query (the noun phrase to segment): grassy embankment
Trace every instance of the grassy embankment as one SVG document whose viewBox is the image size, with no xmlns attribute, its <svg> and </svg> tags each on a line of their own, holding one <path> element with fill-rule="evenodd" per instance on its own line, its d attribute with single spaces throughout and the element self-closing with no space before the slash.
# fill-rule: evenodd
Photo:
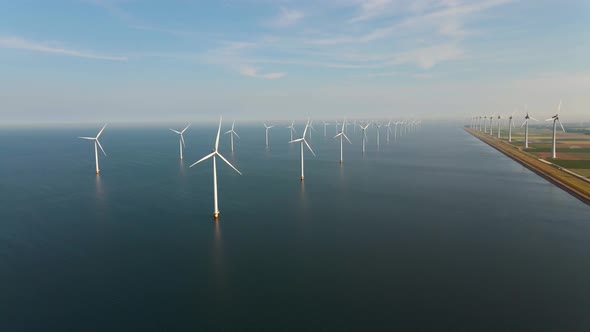
<svg viewBox="0 0 590 332">
<path fill-rule="evenodd" d="M 536 156 L 524 151 L 517 147 L 495 137 L 473 130 L 469 128 L 465 128 L 466 131 L 478 138 L 539 175 L 558 186 L 587 204 L 590 205 L 590 183 L 573 175 L 562 169 L 557 165 L 548 164 L 542 161 Z"/>
</svg>

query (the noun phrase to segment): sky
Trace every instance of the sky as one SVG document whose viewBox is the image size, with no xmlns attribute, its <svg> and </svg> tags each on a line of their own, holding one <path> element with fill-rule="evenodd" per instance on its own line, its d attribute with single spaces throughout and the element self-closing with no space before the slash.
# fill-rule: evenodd
<svg viewBox="0 0 590 332">
<path fill-rule="evenodd" d="M 241 119 L 261 119 L 324 118 L 463 119 L 474 115 L 524 113 L 525 108 L 540 119 L 555 114 L 559 100 L 563 101 L 561 117 L 564 122 L 590 119 L 590 0 L 484 0 L 478 1 L 456 0 L 230 0 L 208 1 L 86 0 L 52 1 L 0 0 L 0 123 L 135 122 L 180 121 L 214 119 L 220 116 Z"/>
</svg>

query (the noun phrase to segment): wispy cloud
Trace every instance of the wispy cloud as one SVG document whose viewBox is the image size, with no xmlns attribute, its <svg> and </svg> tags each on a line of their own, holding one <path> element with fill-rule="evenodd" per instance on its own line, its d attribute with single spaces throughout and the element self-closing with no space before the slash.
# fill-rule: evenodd
<svg viewBox="0 0 590 332">
<path fill-rule="evenodd" d="M 283 28 L 292 26 L 296 24 L 303 19 L 306 15 L 301 11 L 282 7 L 277 16 L 268 22 L 268 25 L 272 27 Z"/>
<path fill-rule="evenodd" d="M 0 37 L 0 48 L 15 49 L 25 50 L 43 53 L 47 53 L 61 55 L 101 60 L 122 61 L 128 60 L 127 56 L 119 56 L 99 54 L 91 52 L 69 49 L 57 46 L 53 46 L 48 43 L 32 41 L 16 37 Z"/>
<path fill-rule="evenodd" d="M 394 2 L 391 0 L 363 0 L 360 5 L 360 11 L 359 15 L 349 20 L 350 23 L 354 23 L 367 20 L 378 16 L 382 15 L 387 6 Z"/>
<path fill-rule="evenodd" d="M 245 76 L 258 78 L 273 79 L 278 79 L 283 77 L 287 75 L 287 73 L 283 72 L 268 73 L 264 74 L 260 73 L 258 68 L 250 66 L 242 66 L 239 70 L 241 74 Z"/>
</svg>

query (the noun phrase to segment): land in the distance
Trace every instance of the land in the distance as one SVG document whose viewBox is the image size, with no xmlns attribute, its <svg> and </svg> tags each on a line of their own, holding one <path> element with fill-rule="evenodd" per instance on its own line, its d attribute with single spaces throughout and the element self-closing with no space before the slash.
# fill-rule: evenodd
<svg viewBox="0 0 590 332">
<path fill-rule="evenodd" d="M 552 131 L 547 129 L 529 129 L 529 148 L 524 150 L 524 131 L 513 127 L 512 142 L 508 142 L 508 131 L 501 131 L 501 138 L 497 138 L 496 132 L 492 135 L 466 127 L 465 130 L 506 155 L 573 195 L 590 206 L 590 158 L 590 136 L 583 133 L 561 133 L 557 139 L 557 159 L 550 159 Z"/>
</svg>

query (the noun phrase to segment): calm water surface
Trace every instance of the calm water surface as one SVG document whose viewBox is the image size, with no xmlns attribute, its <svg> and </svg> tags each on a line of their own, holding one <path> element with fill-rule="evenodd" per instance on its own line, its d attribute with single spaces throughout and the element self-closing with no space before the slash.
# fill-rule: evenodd
<svg viewBox="0 0 590 332">
<path fill-rule="evenodd" d="M 107 127 L 101 141 L 109 157 L 101 157 L 101 176 L 94 175 L 93 144 L 75 137 L 94 135 L 99 128 L 0 130 L 0 331 L 146 331 L 269 330 L 530 331 L 590 331 L 590 208 L 462 130 L 452 126 L 424 126 L 421 131 L 386 144 L 384 131 L 377 151 L 374 130 L 370 130 L 366 156 L 360 153 L 360 130 L 348 130 L 353 146 L 345 143 L 344 164 L 339 166 L 339 141 L 324 138 L 319 126 L 311 141 L 318 158 L 306 152 L 306 183 L 299 182 L 299 147 L 287 144 L 290 135 L 283 125 L 270 130 L 270 150 L 264 150 L 264 126 L 238 126 L 235 154 L 230 154 L 228 136 L 222 137 L 220 151 L 245 175 L 241 176 L 218 162 L 221 218 L 213 223 L 212 168 L 210 160 L 189 169 L 189 165 L 211 151 L 216 127 L 194 125 L 186 134 L 185 162 L 178 161 L 178 137 L 165 128 L 137 128 Z"/>
</svg>

